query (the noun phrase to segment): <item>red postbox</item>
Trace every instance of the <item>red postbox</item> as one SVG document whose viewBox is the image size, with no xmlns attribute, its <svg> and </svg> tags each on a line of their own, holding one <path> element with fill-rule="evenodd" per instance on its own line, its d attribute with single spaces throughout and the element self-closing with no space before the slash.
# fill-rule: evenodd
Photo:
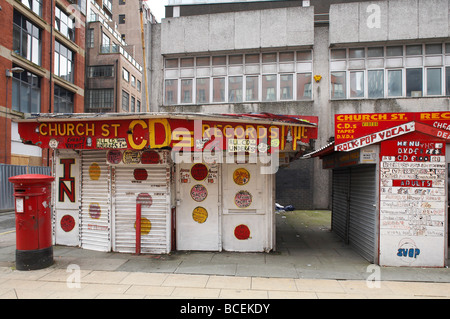
<svg viewBox="0 0 450 319">
<path fill-rule="evenodd" d="M 33 270 L 45 268 L 53 264 L 53 253 L 51 223 L 51 184 L 54 178 L 46 175 L 20 175 L 9 178 L 9 181 L 14 184 L 15 209 L 16 223 L 16 269 L 21 270 Z"/>
</svg>

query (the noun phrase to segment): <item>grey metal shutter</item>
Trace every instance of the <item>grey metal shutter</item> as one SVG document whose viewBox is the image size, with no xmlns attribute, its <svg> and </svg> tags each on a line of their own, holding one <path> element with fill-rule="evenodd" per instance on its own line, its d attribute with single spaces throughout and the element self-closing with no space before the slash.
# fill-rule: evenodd
<svg viewBox="0 0 450 319">
<path fill-rule="evenodd" d="M 83 151 L 82 156 L 82 182 L 81 193 L 82 197 L 81 214 L 81 247 L 87 249 L 99 251 L 111 251 L 110 235 L 111 223 L 111 206 L 110 183 L 110 171 L 106 161 L 106 151 Z"/>
<path fill-rule="evenodd" d="M 170 168 L 168 165 L 156 165 L 144 167 L 137 165 L 135 167 L 125 166 L 116 166 L 114 169 L 114 197 L 115 204 L 114 229 L 114 250 L 118 252 L 134 253 L 136 250 L 136 232 L 135 228 L 136 214 L 136 200 L 140 193 L 144 193 L 151 196 L 151 205 L 147 206 L 143 205 L 141 211 L 141 218 L 151 222 L 150 232 L 141 234 L 141 253 L 166 253 L 170 252 L 170 195 L 169 190 Z M 138 181 L 134 179 L 134 169 L 145 169 L 148 175 L 147 179 Z"/>
<path fill-rule="evenodd" d="M 348 244 L 348 225 L 349 203 L 350 179 L 350 169 L 333 169 L 332 184 L 332 230 Z"/>
<path fill-rule="evenodd" d="M 357 167 L 352 167 L 350 171 L 350 204 L 349 208 L 350 212 L 349 225 L 349 243 L 359 254 L 370 262 L 374 262 L 376 254 L 376 221 L 377 217 L 376 200 L 376 192 L 377 188 L 376 175 L 376 165 L 362 165 Z"/>
</svg>

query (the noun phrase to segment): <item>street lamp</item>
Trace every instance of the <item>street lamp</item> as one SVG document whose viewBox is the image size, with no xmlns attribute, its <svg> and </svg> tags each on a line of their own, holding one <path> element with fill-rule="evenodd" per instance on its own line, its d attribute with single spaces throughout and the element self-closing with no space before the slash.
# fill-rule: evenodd
<svg viewBox="0 0 450 319">
<path fill-rule="evenodd" d="M 21 73 L 25 71 L 23 68 L 17 67 L 13 67 L 11 70 L 7 69 L 6 70 L 6 77 L 7 77 L 11 78 L 13 75 L 13 73 Z"/>
<path fill-rule="evenodd" d="M 7 125 L 8 111 L 7 113 L 8 105 L 8 78 L 11 78 L 13 75 L 13 73 L 21 73 L 25 71 L 23 68 L 18 67 L 14 67 L 10 70 L 6 68 L 6 86 L 5 84 L 6 91 L 6 95 L 5 102 L 6 100 L 5 107 L 5 126 L 4 124 L 5 129 L 4 156 L 5 160 L 5 164 L 7 164 L 7 146 L 8 140 L 7 135 L 8 137 L 7 131 L 8 133 Z M 12 110 L 12 105 L 11 108 Z"/>
</svg>

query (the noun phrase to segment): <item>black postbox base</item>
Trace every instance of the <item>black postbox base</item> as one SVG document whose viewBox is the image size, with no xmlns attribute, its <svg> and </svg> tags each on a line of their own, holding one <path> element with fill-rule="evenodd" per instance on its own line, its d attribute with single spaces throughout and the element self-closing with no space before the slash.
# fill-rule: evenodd
<svg viewBox="0 0 450 319">
<path fill-rule="evenodd" d="M 35 250 L 16 250 L 16 270 L 36 270 L 45 268 L 50 266 L 54 263 L 53 256 L 53 247 L 52 246 L 43 249 Z"/>
</svg>

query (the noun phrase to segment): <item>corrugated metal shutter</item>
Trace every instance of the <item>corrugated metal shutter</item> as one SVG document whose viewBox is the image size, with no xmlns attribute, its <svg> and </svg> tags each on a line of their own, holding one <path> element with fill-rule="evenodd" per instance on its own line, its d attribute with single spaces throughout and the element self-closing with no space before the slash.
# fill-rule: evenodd
<svg viewBox="0 0 450 319">
<path fill-rule="evenodd" d="M 350 201 L 349 236 L 349 243 L 359 254 L 370 262 L 374 262 L 376 253 L 376 210 L 376 165 L 362 165 L 360 166 L 351 168 L 350 179 Z"/>
<path fill-rule="evenodd" d="M 348 225 L 349 203 L 350 179 L 350 169 L 333 169 L 332 185 L 333 189 L 332 194 L 332 230 L 348 244 Z"/>
<path fill-rule="evenodd" d="M 121 252 L 131 253 L 135 252 L 136 236 L 135 228 L 136 214 L 136 201 L 139 194 L 149 194 L 151 197 L 151 206 L 142 205 L 141 218 L 143 222 L 141 228 L 141 253 L 166 253 L 170 252 L 170 203 L 169 188 L 170 170 L 169 166 L 164 165 L 144 166 L 116 166 L 114 170 L 114 175 L 115 191 L 114 189 L 115 203 L 114 236 L 114 251 Z M 134 177 L 134 169 L 145 169 L 148 175 L 147 179 L 136 181 Z M 146 224 L 147 220 L 151 223 L 149 233 Z"/>
<path fill-rule="evenodd" d="M 81 225 L 81 247 L 87 249 L 99 251 L 111 251 L 110 237 L 111 221 L 111 207 L 110 182 L 110 171 L 106 161 L 106 151 L 84 151 L 82 155 L 82 186 L 81 190 L 82 196 Z"/>
</svg>

